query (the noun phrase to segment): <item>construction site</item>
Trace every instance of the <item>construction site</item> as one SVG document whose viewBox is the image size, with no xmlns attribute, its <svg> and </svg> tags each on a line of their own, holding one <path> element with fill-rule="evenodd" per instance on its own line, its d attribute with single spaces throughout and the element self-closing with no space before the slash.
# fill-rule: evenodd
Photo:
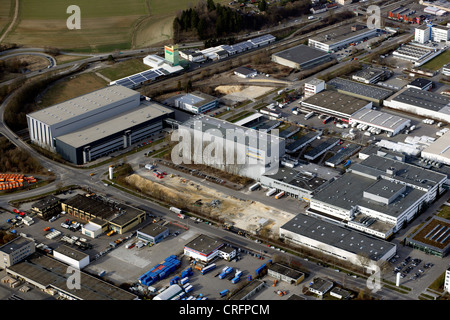
<svg viewBox="0 0 450 320">
<path fill-rule="evenodd" d="M 171 199 L 173 205 L 183 209 L 188 212 L 193 211 L 199 212 L 204 216 L 228 226 L 233 226 L 239 229 L 246 230 L 251 233 L 256 234 L 263 234 L 266 236 L 277 236 L 280 225 L 281 226 L 291 219 L 294 215 L 288 212 L 257 202 L 251 200 L 241 199 L 234 196 L 225 194 L 207 186 L 198 184 L 196 181 L 190 180 L 175 174 L 170 174 L 161 179 L 152 175 L 150 171 L 141 171 L 140 175 L 136 174 L 132 174 L 126 178 L 127 183 L 144 193 L 149 195 L 158 196 L 164 195 L 164 199 Z"/>
</svg>

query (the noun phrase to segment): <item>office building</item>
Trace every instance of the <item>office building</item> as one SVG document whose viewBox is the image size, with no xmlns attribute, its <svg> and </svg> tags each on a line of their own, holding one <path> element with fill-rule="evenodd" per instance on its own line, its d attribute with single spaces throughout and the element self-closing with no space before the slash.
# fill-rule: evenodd
<svg viewBox="0 0 450 320">
<path fill-rule="evenodd" d="M 21 261 L 35 252 L 35 244 L 33 240 L 25 238 L 21 236 L 17 236 L 12 240 L 8 242 L 0 247 L 0 253 L 1 257 L 0 262 L 0 268 L 4 269 L 13 265 Z"/>
<path fill-rule="evenodd" d="M 174 102 L 175 106 L 182 109 L 193 113 L 198 114 L 204 113 L 218 106 L 219 100 L 212 96 L 197 91 L 195 92 L 186 94 L 181 97 L 175 99 Z"/>
<path fill-rule="evenodd" d="M 430 80 L 422 78 L 416 78 L 410 83 L 405 87 L 409 88 L 413 88 L 421 90 L 429 91 L 432 87 L 433 86 L 433 82 Z"/>
<path fill-rule="evenodd" d="M 169 236 L 169 230 L 167 227 L 159 225 L 159 224 L 152 223 L 138 230 L 137 229 L 137 234 L 136 236 L 138 240 L 142 240 L 146 243 L 156 244 L 160 242 L 165 238 Z"/>
<path fill-rule="evenodd" d="M 311 96 L 324 90 L 325 88 L 325 82 L 324 80 L 316 79 L 312 79 L 312 80 L 305 82 L 304 89 L 304 97 L 307 98 Z"/>
</svg>

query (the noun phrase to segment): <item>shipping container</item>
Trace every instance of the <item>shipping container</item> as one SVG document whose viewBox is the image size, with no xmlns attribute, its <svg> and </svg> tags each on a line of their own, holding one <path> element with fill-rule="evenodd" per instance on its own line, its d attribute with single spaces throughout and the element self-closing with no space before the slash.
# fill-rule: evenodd
<svg viewBox="0 0 450 320">
<path fill-rule="evenodd" d="M 279 199 L 283 197 L 285 194 L 285 192 L 283 191 L 279 192 L 275 197 L 275 199 Z"/>
<path fill-rule="evenodd" d="M 255 184 L 249 187 L 249 191 L 253 191 L 259 188 L 260 187 L 260 183 L 255 183 Z"/>
<path fill-rule="evenodd" d="M 277 190 L 276 188 L 271 188 L 266 194 L 266 196 L 271 196 L 275 194 Z"/>
</svg>

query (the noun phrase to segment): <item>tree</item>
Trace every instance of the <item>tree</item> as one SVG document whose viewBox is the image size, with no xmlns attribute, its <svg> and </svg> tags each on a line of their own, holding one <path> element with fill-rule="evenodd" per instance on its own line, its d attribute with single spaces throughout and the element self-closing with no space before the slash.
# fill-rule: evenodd
<svg viewBox="0 0 450 320">
<path fill-rule="evenodd" d="M 266 11 L 268 6 L 266 1 L 265 0 L 261 0 L 258 5 L 258 9 L 262 12 L 265 12 Z"/>
<path fill-rule="evenodd" d="M 207 8 L 209 12 L 216 10 L 216 6 L 214 2 L 214 0 L 207 0 Z"/>
</svg>

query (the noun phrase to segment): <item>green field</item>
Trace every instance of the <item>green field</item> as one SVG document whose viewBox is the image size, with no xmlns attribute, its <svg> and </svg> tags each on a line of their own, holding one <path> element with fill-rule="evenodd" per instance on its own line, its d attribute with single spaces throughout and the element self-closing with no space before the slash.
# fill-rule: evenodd
<svg viewBox="0 0 450 320">
<path fill-rule="evenodd" d="M 7 28 L 11 22 L 14 12 L 14 0 L 0 0 L 0 35 L 4 34 L 3 33 Z"/>
<path fill-rule="evenodd" d="M 447 49 L 447 50 L 423 65 L 421 66 L 425 69 L 434 70 L 434 71 L 438 70 L 444 66 L 446 64 L 450 63 L 450 50 Z"/>
<path fill-rule="evenodd" d="M 129 59 L 129 60 L 118 62 L 109 67 L 107 67 L 98 71 L 100 74 L 106 77 L 112 81 L 140 72 L 151 69 L 150 67 L 144 64 L 141 59 Z"/>
<path fill-rule="evenodd" d="M 72 1 L 62 0 L 20 0 L 19 20 L 15 27 L 6 37 L 5 42 L 16 43 L 22 45 L 40 47 L 48 46 L 68 50 L 83 52 L 108 52 L 136 48 L 169 42 L 172 36 L 172 28 L 173 20 L 177 12 L 195 4 L 200 0 L 173 0 L 169 1 L 157 0 L 76 0 Z M 66 25 L 67 20 L 72 14 L 66 12 L 69 5 L 79 5 L 81 13 L 81 30 L 69 30 Z M 0 29 L 9 22 L 13 14 L 11 8 L 12 0 L 0 0 Z M 226 2 L 224 0 L 220 0 L 220 4 Z"/>
</svg>

